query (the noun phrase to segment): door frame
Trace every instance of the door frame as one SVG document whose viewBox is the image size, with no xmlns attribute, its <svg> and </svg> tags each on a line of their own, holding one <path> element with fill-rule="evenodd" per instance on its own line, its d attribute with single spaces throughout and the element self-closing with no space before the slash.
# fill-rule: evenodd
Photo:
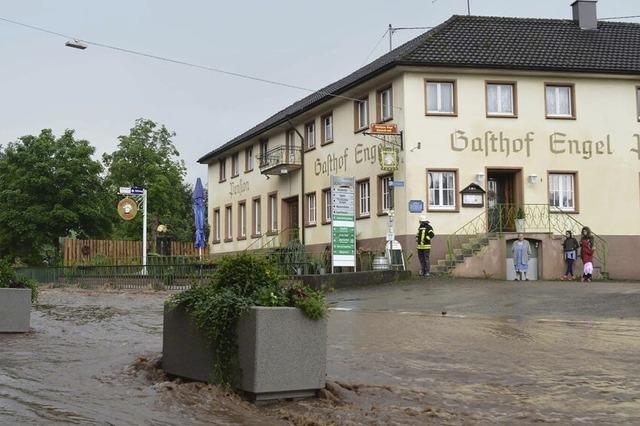
<svg viewBox="0 0 640 426">
<path fill-rule="evenodd" d="M 524 205 L 524 188 L 523 169 L 522 167 L 502 166 L 485 166 L 485 176 L 484 187 L 488 190 L 489 173 L 512 173 L 513 175 L 514 206 L 519 207 Z M 488 192 L 487 191 L 486 210 L 486 215 L 487 231 L 490 231 L 491 226 L 488 196 Z M 515 231 L 515 224 L 513 224 L 514 229 Z"/>
<path fill-rule="evenodd" d="M 291 224 L 289 220 L 290 218 L 290 204 L 294 202 L 297 204 L 298 211 L 297 218 L 297 225 L 298 233 L 300 233 L 302 228 L 301 223 L 300 210 L 300 200 L 298 195 L 281 198 L 281 215 L 282 231 L 289 230 L 287 234 L 281 234 L 281 244 L 287 244 L 291 239 L 291 233 L 290 235 Z M 300 239 L 300 235 L 298 235 L 298 239 Z"/>
</svg>

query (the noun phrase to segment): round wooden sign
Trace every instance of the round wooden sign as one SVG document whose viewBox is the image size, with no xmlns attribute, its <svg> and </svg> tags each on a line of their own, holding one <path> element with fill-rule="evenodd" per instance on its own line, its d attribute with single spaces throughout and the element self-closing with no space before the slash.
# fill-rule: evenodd
<svg viewBox="0 0 640 426">
<path fill-rule="evenodd" d="M 118 204 L 117 210 L 121 218 L 128 221 L 134 219 L 138 211 L 138 206 L 135 200 L 128 197 L 124 197 Z"/>
</svg>

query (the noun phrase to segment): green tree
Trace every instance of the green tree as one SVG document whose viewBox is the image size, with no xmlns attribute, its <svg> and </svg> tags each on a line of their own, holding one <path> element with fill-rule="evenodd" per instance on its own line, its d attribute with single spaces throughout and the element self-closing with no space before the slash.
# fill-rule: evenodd
<svg viewBox="0 0 640 426">
<path fill-rule="evenodd" d="M 120 136 L 117 150 L 110 154 L 103 154 L 103 162 L 107 169 L 107 181 L 115 200 L 119 199 L 116 194 L 119 186 L 140 186 L 148 189 L 148 232 L 155 248 L 156 230 L 159 224 L 167 225 L 171 236 L 178 240 L 187 241 L 193 239 L 193 217 L 191 213 L 191 190 L 185 183 L 186 167 L 172 141 L 175 133 L 170 131 L 164 126 L 147 119 L 138 119 L 128 135 Z M 127 222 L 115 217 L 114 238 L 141 239 L 142 216 L 140 212 L 135 219 Z"/>
<path fill-rule="evenodd" d="M 110 208 L 101 176 L 103 169 L 101 163 L 92 159 L 95 150 L 88 141 L 74 139 L 74 130 L 67 130 L 57 140 L 51 129 L 45 129 L 37 136 L 23 136 L 0 151 L 0 255 L 37 265 L 50 256 L 59 254 L 59 238 L 72 232 L 82 238 L 99 238 L 111 232 Z"/>
</svg>

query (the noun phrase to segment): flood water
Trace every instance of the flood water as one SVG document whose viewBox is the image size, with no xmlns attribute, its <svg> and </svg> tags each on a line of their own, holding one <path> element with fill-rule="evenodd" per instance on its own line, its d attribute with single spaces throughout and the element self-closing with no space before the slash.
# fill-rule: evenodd
<svg viewBox="0 0 640 426">
<path fill-rule="evenodd" d="M 640 424 L 640 368 L 637 363 L 640 352 L 640 285 L 594 286 L 578 299 L 572 287 L 564 311 L 545 299 L 550 293 L 566 291 L 566 287 L 537 287 L 532 293 L 518 288 L 449 283 L 415 284 L 338 292 L 330 296 L 333 308 L 329 319 L 328 386 L 322 398 L 256 407 L 213 386 L 168 380 L 157 367 L 162 341 L 162 306 L 169 292 L 123 292 L 49 289 L 42 291 L 38 308 L 32 314 L 32 333 L 0 336 L 0 424 L 149 424 L 153 425 L 224 424 L 274 425 L 281 424 L 518 424 L 548 423 L 567 424 Z"/>
</svg>

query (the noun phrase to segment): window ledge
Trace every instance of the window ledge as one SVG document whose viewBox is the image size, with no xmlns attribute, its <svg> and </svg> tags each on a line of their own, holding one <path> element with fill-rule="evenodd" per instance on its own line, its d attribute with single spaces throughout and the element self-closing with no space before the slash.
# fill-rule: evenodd
<svg viewBox="0 0 640 426">
<path fill-rule="evenodd" d="M 318 225 L 315 223 L 307 223 L 306 225 L 305 223 L 305 228 L 308 228 L 315 227 Z"/>
<path fill-rule="evenodd" d="M 369 214 L 365 214 L 367 215 L 360 215 L 356 217 L 356 220 L 367 219 L 371 218 L 371 215 Z"/>
<path fill-rule="evenodd" d="M 516 114 L 502 114 L 490 113 L 485 115 L 488 118 L 505 118 L 514 119 L 518 118 L 518 115 Z"/>
<path fill-rule="evenodd" d="M 214 240 L 213 239 L 212 244 L 219 244 L 222 242 L 219 240 Z"/>
<path fill-rule="evenodd" d="M 329 221 L 323 220 L 322 223 L 322 225 L 326 225 L 331 224 L 331 223 L 330 219 Z"/>
<path fill-rule="evenodd" d="M 546 115 L 546 119 L 565 120 L 576 120 L 576 117 L 574 116 L 565 116 L 557 115 L 559 116 L 551 115 Z"/>
<path fill-rule="evenodd" d="M 436 213 L 459 213 L 459 209 L 458 207 L 452 208 L 454 209 L 444 208 L 433 208 L 427 207 L 427 212 Z"/>
<path fill-rule="evenodd" d="M 245 236 L 239 236 L 235 239 L 238 241 L 246 240 L 248 238 Z"/>
<path fill-rule="evenodd" d="M 459 115 L 456 113 L 444 113 L 432 112 L 428 112 L 424 115 L 428 116 L 432 116 L 449 117 L 456 117 Z"/>
<path fill-rule="evenodd" d="M 304 153 L 310 152 L 316 149 L 316 148 L 315 144 L 313 147 L 307 148 L 306 148 L 304 152 L 306 152 Z"/>
<path fill-rule="evenodd" d="M 329 140 L 321 143 L 321 147 L 322 146 L 328 145 L 334 142 L 333 138 L 332 140 Z"/>
<path fill-rule="evenodd" d="M 248 169 L 250 170 L 245 170 L 244 172 L 245 174 L 250 173 L 254 170 L 252 169 Z"/>
<path fill-rule="evenodd" d="M 261 238 L 262 234 L 260 233 L 256 234 L 252 234 L 251 237 L 252 238 L 254 239 Z"/>
<path fill-rule="evenodd" d="M 579 210 L 575 209 L 577 210 L 549 210 L 549 214 L 571 214 L 569 215 L 579 214 Z"/>
<path fill-rule="evenodd" d="M 271 231 L 267 231 L 266 235 L 269 236 L 274 236 L 278 235 L 278 230 L 269 230 Z"/>
<path fill-rule="evenodd" d="M 227 242 L 232 242 L 233 240 L 233 238 L 225 238 L 224 240 L 225 244 Z"/>
<path fill-rule="evenodd" d="M 226 177 L 225 179 L 219 180 L 219 183 L 223 183 L 226 182 Z"/>
<path fill-rule="evenodd" d="M 376 124 L 380 124 L 388 122 L 393 120 L 393 116 L 391 116 L 386 118 L 382 118 L 376 122 L 378 123 Z"/>
<path fill-rule="evenodd" d="M 360 128 L 354 129 L 354 134 L 356 134 L 364 132 L 369 129 L 369 126 L 365 126 Z"/>
</svg>

